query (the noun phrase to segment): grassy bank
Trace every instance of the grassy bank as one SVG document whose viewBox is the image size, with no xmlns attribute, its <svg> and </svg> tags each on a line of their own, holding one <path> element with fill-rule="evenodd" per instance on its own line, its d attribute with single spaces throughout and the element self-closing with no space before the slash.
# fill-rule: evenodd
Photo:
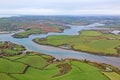
<svg viewBox="0 0 120 80">
<path fill-rule="evenodd" d="M 39 38 L 32 40 L 39 44 L 48 45 L 59 47 L 66 47 L 66 48 L 80 51 L 92 53 L 102 55 L 109 55 L 120 56 L 120 37 L 119 35 L 107 34 L 102 33 L 98 31 L 91 31 L 87 30 L 89 31 L 81 31 L 79 35 L 78 36 L 62 35 L 48 36 L 48 37 L 44 39 L 39 39 Z"/>
</svg>

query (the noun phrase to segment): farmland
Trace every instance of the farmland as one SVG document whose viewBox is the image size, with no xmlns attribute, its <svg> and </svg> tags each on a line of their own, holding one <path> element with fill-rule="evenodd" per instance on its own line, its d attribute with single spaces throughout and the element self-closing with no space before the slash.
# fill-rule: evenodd
<svg viewBox="0 0 120 80">
<path fill-rule="evenodd" d="M 104 64 L 100 64 L 91 62 L 85 60 L 81 60 L 69 59 L 64 59 L 60 60 L 53 57 L 49 55 L 41 54 L 43 53 L 31 52 L 27 52 L 25 53 L 13 55 L 3 55 L 0 58 L 0 80 L 37 80 L 41 79 L 46 80 L 74 80 L 75 78 L 79 80 L 89 80 L 91 78 L 93 80 L 109 80 L 113 78 L 108 74 L 109 72 L 113 73 L 118 77 L 113 80 L 118 80 L 120 76 L 119 73 L 120 73 L 118 69 L 109 65 Z M 3 46 L 3 44 L 2 43 L 8 44 L 8 43 L 12 45 L 7 45 L 9 46 L 7 47 L 6 48 L 6 49 L 11 46 L 17 48 L 15 49 L 22 50 L 17 46 L 22 46 L 10 42 L 1 42 L 0 45 Z M 107 67 L 108 69 L 109 67 L 110 71 L 106 70 Z M 24 48 L 23 52 L 25 50 Z M 10 54 L 13 52 L 9 53 Z M 2 54 L 2 52 L 0 53 Z"/>
<path fill-rule="evenodd" d="M 91 78 L 93 80 L 109 80 L 109 78 L 102 73 L 101 69 L 98 68 L 94 66 L 87 63 L 75 60 L 69 60 L 69 59 L 58 61 L 52 61 L 56 58 L 54 58 L 50 56 L 38 53 L 33 52 L 29 52 L 29 54 L 23 55 L 18 55 L 10 57 L 5 57 L 0 58 L 0 65 L 3 65 L 1 66 L 0 67 L 0 80 L 37 80 L 41 79 L 48 80 L 72 80 L 76 78 L 76 79 L 83 80 L 83 79 L 88 80 Z"/>
<path fill-rule="evenodd" d="M 120 55 L 119 51 L 120 51 L 119 45 L 120 47 L 120 37 L 119 35 L 115 35 L 107 33 L 106 34 L 99 31 L 88 30 L 84 31 L 81 31 L 79 35 L 73 36 L 75 35 L 63 35 L 55 36 L 57 35 L 49 36 L 46 38 L 41 39 L 37 38 L 32 41 L 34 41 L 39 44 L 47 45 L 51 45 L 52 46 L 64 48 L 65 46 L 67 49 L 71 49 L 80 51 L 92 53 L 102 55 L 111 55 L 118 56 Z"/>
</svg>

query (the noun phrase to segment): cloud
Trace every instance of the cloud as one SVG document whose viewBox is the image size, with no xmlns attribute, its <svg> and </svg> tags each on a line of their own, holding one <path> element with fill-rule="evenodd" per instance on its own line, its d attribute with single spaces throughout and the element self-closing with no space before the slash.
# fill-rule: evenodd
<svg viewBox="0 0 120 80">
<path fill-rule="evenodd" d="M 4 14 L 2 15 L 7 14 L 11 14 L 26 15 L 90 15 L 97 14 L 104 15 L 108 14 L 109 15 L 114 15 L 112 14 L 117 15 L 119 15 L 120 13 L 120 11 L 118 10 L 102 10 L 102 9 L 100 10 L 96 9 L 97 10 L 93 9 L 89 10 L 91 9 L 87 9 L 83 10 L 85 9 L 81 10 L 77 9 L 73 10 L 62 10 L 48 9 L 33 9 L 29 8 L 31 9 L 25 8 L 21 9 L 17 9 L 9 10 L 0 10 L 0 14 Z"/>
<path fill-rule="evenodd" d="M 1 0 L 0 5 L 0 14 L 24 14 L 28 15 L 26 14 L 41 15 L 74 15 L 89 14 L 87 13 L 92 14 L 108 14 L 113 15 L 111 14 L 119 15 L 120 13 L 120 1 L 118 0 L 10 0 L 12 1 L 5 0 Z"/>
<path fill-rule="evenodd" d="M 51 9 L 30 9 L 25 8 L 21 9 L 17 9 L 5 10 L 0 10 L 0 13 L 3 14 L 9 13 L 10 14 L 19 14 L 28 15 L 26 14 L 31 15 L 33 14 L 33 15 L 37 14 L 41 14 L 46 15 L 49 13 L 50 14 L 54 14 L 55 11 Z"/>
</svg>

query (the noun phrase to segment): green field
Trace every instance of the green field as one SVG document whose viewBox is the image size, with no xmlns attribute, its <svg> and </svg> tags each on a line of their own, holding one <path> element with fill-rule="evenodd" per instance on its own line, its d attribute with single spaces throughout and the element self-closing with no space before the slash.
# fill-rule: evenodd
<svg viewBox="0 0 120 80">
<path fill-rule="evenodd" d="M 0 80 L 15 80 L 9 76 L 5 73 L 0 73 Z"/>
<path fill-rule="evenodd" d="M 27 64 L 33 67 L 40 68 L 44 67 L 47 63 L 47 62 L 43 57 L 35 55 L 31 56 L 27 56 L 23 58 L 16 60 L 21 62 Z"/>
<path fill-rule="evenodd" d="M 105 34 L 101 32 L 97 31 L 93 31 L 90 30 L 86 31 L 81 31 L 79 35 L 78 36 L 68 35 L 60 35 L 48 36 L 48 37 L 44 39 L 39 39 L 39 38 L 32 40 L 39 44 L 48 45 L 59 47 L 64 46 L 62 47 L 67 46 L 68 49 L 71 49 L 81 51 L 92 53 L 102 55 L 118 55 L 116 56 L 120 55 L 120 36 L 118 35 L 109 34 Z"/>
<path fill-rule="evenodd" d="M 10 57 L 4 57 L 0 58 L 0 65 L 3 65 L 1 66 L 0 67 L 0 80 L 41 80 L 72 80 L 76 79 L 77 80 L 90 80 L 88 79 L 97 80 L 109 80 L 109 78 L 102 73 L 101 69 L 98 68 L 87 63 L 75 60 L 69 60 L 57 61 L 53 61 L 54 58 L 50 56 L 41 54 L 39 55 L 35 53 L 30 52 L 29 54 L 23 55 L 18 55 Z"/>
<path fill-rule="evenodd" d="M 0 72 L 3 73 L 22 73 L 23 69 L 27 66 L 25 65 L 17 62 L 13 62 L 9 60 L 2 58 L 0 58 L 0 66 L 1 64 L 0 68 Z"/>
</svg>

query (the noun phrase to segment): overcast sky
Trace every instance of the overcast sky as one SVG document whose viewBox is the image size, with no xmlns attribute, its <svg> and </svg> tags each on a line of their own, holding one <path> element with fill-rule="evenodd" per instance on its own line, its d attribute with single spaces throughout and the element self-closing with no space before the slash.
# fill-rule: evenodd
<svg viewBox="0 0 120 80">
<path fill-rule="evenodd" d="M 11 14 L 15 14 L 32 15 L 92 15 L 96 14 L 96 15 L 100 14 L 99 15 L 103 14 L 104 15 L 120 15 L 120 0 L 0 0 L 0 15 Z"/>
</svg>

